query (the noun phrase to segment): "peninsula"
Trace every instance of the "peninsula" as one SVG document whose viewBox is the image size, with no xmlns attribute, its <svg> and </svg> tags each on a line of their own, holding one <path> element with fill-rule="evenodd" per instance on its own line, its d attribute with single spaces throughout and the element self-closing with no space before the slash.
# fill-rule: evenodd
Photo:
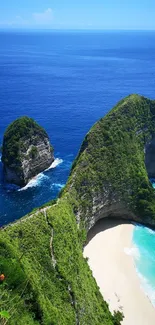
<svg viewBox="0 0 155 325">
<path fill-rule="evenodd" d="M 99 219 L 108 218 L 121 218 L 125 223 L 132 220 L 155 227 L 155 192 L 149 179 L 155 176 L 155 166 L 152 162 L 155 156 L 155 101 L 136 95 L 130 95 L 121 101 L 103 118 L 95 124 L 85 137 L 78 155 L 73 164 L 67 184 L 60 194 L 58 200 L 49 203 L 35 212 L 0 230 L 0 273 L 6 277 L 0 287 L 0 296 L 4 297 L 0 302 L 0 309 L 8 312 L 8 325 L 16 324 L 21 325 L 25 324 L 36 325 L 42 324 L 63 325 L 121 325 L 122 314 L 118 312 L 110 313 L 108 303 L 103 297 L 88 265 L 87 258 L 83 258 L 83 248 L 86 244 L 88 231 L 96 224 Z"/>
</svg>

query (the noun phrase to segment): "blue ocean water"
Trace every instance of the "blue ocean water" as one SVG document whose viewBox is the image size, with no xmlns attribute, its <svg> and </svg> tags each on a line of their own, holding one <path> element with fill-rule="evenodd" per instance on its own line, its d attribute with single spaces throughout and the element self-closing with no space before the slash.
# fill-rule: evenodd
<svg viewBox="0 0 155 325">
<path fill-rule="evenodd" d="M 129 253 L 133 256 L 136 269 L 141 281 L 141 284 L 142 288 L 145 292 L 154 306 L 155 308 L 155 230 L 149 229 L 149 228 L 142 225 L 136 224 L 135 224 L 132 241 L 133 243 L 133 247 L 130 251 Z M 154 188 L 155 188 L 155 180 L 152 179 L 151 181 Z"/>
<path fill-rule="evenodd" d="M 113 105 L 122 98 L 132 93 L 137 93 L 155 99 L 155 32 L 117 31 L 108 31 L 104 32 L 94 31 L 89 32 L 79 31 L 25 32 L 9 32 L 0 31 L 0 143 L 2 143 L 3 134 L 9 123 L 20 116 L 27 115 L 33 118 L 47 130 L 54 148 L 57 166 L 41 174 L 21 191 L 15 191 L 3 183 L 2 164 L 0 164 L 0 225 L 4 225 L 24 215 L 33 209 L 56 197 L 67 180 L 72 162 L 77 154 L 84 136 L 93 124 L 107 113 Z M 155 234 L 146 228 L 136 225 L 133 240 L 138 249 L 140 258 L 136 260 L 137 269 L 153 290 L 155 290 L 154 271 Z"/>
<path fill-rule="evenodd" d="M 133 234 L 133 241 L 134 249 L 132 250 L 132 254 L 134 258 L 136 269 L 141 280 L 141 284 L 142 288 L 146 293 L 154 306 L 155 308 L 155 231 L 152 230 L 146 227 L 139 225 L 135 225 L 134 231 Z"/>
</svg>

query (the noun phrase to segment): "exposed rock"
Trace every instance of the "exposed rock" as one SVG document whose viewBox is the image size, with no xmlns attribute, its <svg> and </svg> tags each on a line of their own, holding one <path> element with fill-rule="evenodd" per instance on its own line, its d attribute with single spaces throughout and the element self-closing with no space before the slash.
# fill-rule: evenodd
<svg viewBox="0 0 155 325">
<path fill-rule="evenodd" d="M 94 125 L 85 137 L 78 156 L 73 164 L 72 171 L 67 185 L 63 192 L 70 192 L 71 200 L 75 206 L 75 210 L 78 226 L 83 225 L 88 230 L 100 219 L 106 217 L 118 217 L 146 224 L 155 227 L 155 192 L 149 178 L 155 178 L 155 101 L 136 95 L 130 95 L 121 101 L 103 118 Z"/>
<path fill-rule="evenodd" d="M 40 211 L 13 224 L 0 231 L 1 241 L 1 273 L 6 274 L 7 282 L 5 288 L 7 300 L 2 301 L 2 308 L 14 312 L 15 294 L 21 297 L 16 313 L 13 312 L 10 317 L 12 324 L 38 323 L 45 324 L 50 323 L 52 318 L 53 324 L 83 324 L 96 325 L 100 324 L 111 325 L 118 323 L 117 312 L 113 317 L 109 312 L 107 303 L 103 301 L 100 293 L 85 260 L 82 256 L 82 247 L 86 239 L 86 233 L 99 219 L 107 217 L 118 217 L 140 222 L 155 227 L 155 192 L 148 177 L 155 176 L 154 171 L 155 149 L 154 145 L 155 131 L 155 101 L 136 95 L 131 95 L 120 102 L 105 117 L 95 124 L 85 138 L 78 156 L 73 165 L 69 179 L 58 200 L 48 210 Z M 7 156 L 8 162 L 12 156 L 8 150 Z M 6 165 L 5 156 L 5 150 L 2 155 Z M 24 294 L 20 294 L 24 288 Z M 7 139 L 7 135 L 4 144 Z"/>
<path fill-rule="evenodd" d="M 148 175 L 150 178 L 154 178 L 155 176 L 155 137 L 153 137 L 151 141 L 145 146 L 145 162 L 148 174 Z"/>
<path fill-rule="evenodd" d="M 34 120 L 27 117 L 22 117 L 13 122 L 7 129 L 4 135 L 3 145 L 2 152 L 2 161 L 4 165 L 4 173 L 6 181 L 20 186 L 24 186 L 35 176 L 46 169 L 51 165 L 54 160 L 53 149 L 50 143 L 49 138 L 47 134 L 44 129 L 39 126 Z"/>
</svg>

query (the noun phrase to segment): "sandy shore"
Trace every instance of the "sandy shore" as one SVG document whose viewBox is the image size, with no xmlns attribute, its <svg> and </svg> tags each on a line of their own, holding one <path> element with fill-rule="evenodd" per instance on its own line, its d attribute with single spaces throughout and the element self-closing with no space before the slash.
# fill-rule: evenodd
<svg viewBox="0 0 155 325">
<path fill-rule="evenodd" d="M 124 248 L 132 248 L 132 240 L 133 224 L 124 224 L 120 221 L 116 221 L 108 219 L 104 220 L 102 219 L 97 224 L 89 233 L 88 238 L 88 243 L 84 250 L 84 256 L 89 258 L 88 262 L 102 294 L 105 300 L 109 303 L 109 307 L 111 311 L 118 310 L 118 309 L 123 312 L 125 317 L 122 323 L 124 325 L 155 325 L 155 309 L 141 288 L 140 280 L 135 270 L 133 258 L 124 252 Z"/>
</svg>

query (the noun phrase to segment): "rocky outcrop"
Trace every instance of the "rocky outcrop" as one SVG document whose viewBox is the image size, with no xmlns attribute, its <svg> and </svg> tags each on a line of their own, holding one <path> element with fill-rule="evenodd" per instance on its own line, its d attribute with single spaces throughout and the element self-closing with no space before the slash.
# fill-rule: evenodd
<svg viewBox="0 0 155 325">
<path fill-rule="evenodd" d="M 88 231 L 100 218 L 111 217 L 123 218 L 155 227 L 155 191 L 149 179 L 155 177 L 155 101 L 136 95 L 131 95 L 121 101 L 103 118 L 94 125 L 86 136 L 84 140 L 78 156 L 74 162 L 71 174 L 65 191 L 70 193 L 72 202 L 77 202 L 74 207 L 78 225 L 83 225 Z"/>
<path fill-rule="evenodd" d="M 96 325 L 100 324 L 111 325 L 118 324 L 118 317 L 117 313 L 112 316 L 108 310 L 108 304 L 103 300 L 88 268 L 86 261 L 82 256 L 82 248 L 86 240 L 86 234 L 100 218 L 111 218 L 118 217 L 136 221 L 155 227 L 155 192 L 148 177 L 155 177 L 153 160 L 155 156 L 154 140 L 155 136 L 155 101 L 136 95 L 131 95 L 120 102 L 105 117 L 95 124 L 85 138 L 78 156 L 74 163 L 67 183 L 56 203 L 54 202 L 46 211 L 41 210 L 5 228 L 0 231 L 0 249 L 1 273 L 6 275 L 5 296 L 9 298 L 2 300 L 1 309 L 9 310 L 10 314 L 11 324 L 49 324 L 52 318 L 53 323 L 62 325 L 83 324 Z M 21 142 L 18 146 L 17 138 L 18 130 L 5 133 L 3 152 L 3 160 L 6 167 L 13 160 L 16 166 L 20 167 L 20 154 Z M 20 131 L 23 144 L 31 138 L 33 142 L 36 135 L 30 132 L 28 138 L 22 132 L 23 127 Z M 30 144 L 26 142 L 26 150 L 22 149 L 24 153 L 35 155 Z M 18 307 L 15 314 L 14 312 L 16 294 Z M 41 144 L 46 134 L 41 131 Z M 16 151 L 16 157 L 11 154 Z M 12 139 L 11 144 L 8 139 Z"/>
<path fill-rule="evenodd" d="M 7 182 L 15 184 L 19 186 L 24 186 L 35 176 L 46 169 L 51 165 L 54 160 L 53 149 L 50 143 L 47 133 L 33 120 L 27 117 L 24 117 L 17 120 L 10 125 L 6 131 L 4 136 L 2 156 L 2 160 L 4 165 L 4 171 L 5 179 Z"/>
<path fill-rule="evenodd" d="M 155 137 L 153 137 L 151 141 L 145 146 L 145 163 L 147 170 L 149 178 L 154 178 L 155 176 Z"/>
</svg>

